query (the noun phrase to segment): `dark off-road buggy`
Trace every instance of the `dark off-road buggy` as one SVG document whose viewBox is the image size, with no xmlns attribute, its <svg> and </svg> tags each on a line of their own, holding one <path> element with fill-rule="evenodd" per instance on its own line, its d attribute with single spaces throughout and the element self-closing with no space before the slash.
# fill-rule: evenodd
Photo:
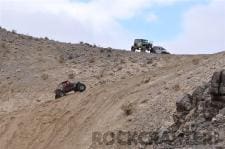
<svg viewBox="0 0 225 149">
<path fill-rule="evenodd" d="M 85 84 L 78 82 L 73 83 L 75 82 L 65 81 L 60 83 L 55 91 L 55 99 L 65 96 L 66 94 L 67 93 L 72 91 L 77 92 L 82 92 L 86 90 L 86 88 Z"/>
</svg>

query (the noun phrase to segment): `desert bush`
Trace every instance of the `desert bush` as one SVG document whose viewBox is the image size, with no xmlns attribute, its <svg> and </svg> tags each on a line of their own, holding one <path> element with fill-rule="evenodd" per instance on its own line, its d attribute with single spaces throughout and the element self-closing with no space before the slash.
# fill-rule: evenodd
<svg viewBox="0 0 225 149">
<path fill-rule="evenodd" d="M 27 35 L 28 39 L 32 40 L 34 38 L 32 36 L 28 36 Z"/>
<path fill-rule="evenodd" d="M 152 64 L 153 62 L 153 60 L 151 59 L 147 59 L 147 63 L 146 61 L 147 64 Z"/>
<path fill-rule="evenodd" d="M 1 47 L 5 49 L 7 48 L 7 47 L 6 43 L 2 42 L 4 43 L 1 43 Z"/>
<path fill-rule="evenodd" d="M 143 77 L 145 78 L 141 81 L 143 84 L 149 83 L 151 79 L 151 78 L 146 76 L 147 77 Z"/>
<path fill-rule="evenodd" d="M 58 59 L 59 63 L 64 63 L 65 61 L 64 56 L 62 55 L 58 57 L 60 58 Z"/>
<path fill-rule="evenodd" d="M 100 53 L 104 53 L 105 51 L 105 49 L 100 49 Z"/>
<path fill-rule="evenodd" d="M 121 64 L 125 64 L 127 62 L 123 59 L 121 59 L 120 62 Z"/>
<path fill-rule="evenodd" d="M 122 76 L 121 79 L 126 79 L 126 76 Z"/>
<path fill-rule="evenodd" d="M 76 60 L 73 60 L 72 63 L 74 64 L 78 64 L 80 62 Z"/>
<path fill-rule="evenodd" d="M 69 54 L 68 58 L 69 60 L 73 59 L 73 55 L 71 54 Z"/>
<path fill-rule="evenodd" d="M 126 103 L 121 106 L 121 110 L 123 111 L 126 116 L 127 116 L 131 115 L 134 111 L 134 105 L 133 104 L 128 102 L 129 103 Z"/>
<path fill-rule="evenodd" d="M 137 60 L 132 58 L 129 58 L 129 60 L 133 63 L 137 63 Z"/>
<path fill-rule="evenodd" d="M 173 88 L 175 91 L 179 91 L 181 88 L 179 84 L 177 84 L 173 86 Z"/>
<path fill-rule="evenodd" d="M 49 40 L 49 38 L 47 37 L 43 38 L 46 40 Z"/>
<path fill-rule="evenodd" d="M 13 29 L 12 32 L 14 34 L 18 33 L 16 31 L 16 30 Z"/>
<path fill-rule="evenodd" d="M 123 69 L 122 65 L 121 67 L 120 65 L 117 69 L 117 71 L 119 71 Z"/>
<path fill-rule="evenodd" d="M 74 73 L 69 73 L 68 76 L 69 79 L 74 79 L 75 77 Z"/>
<path fill-rule="evenodd" d="M 198 65 L 200 61 L 200 59 L 198 58 L 194 58 L 192 61 L 192 62 L 194 65 Z"/>
<path fill-rule="evenodd" d="M 153 67 L 155 67 L 159 64 L 157 63 L 152 64 Z"/>
<path fill-rule="evenodd" d="M 91 58 L 89 61 L 89 63 L 94 63 L 95 62 L 95 58 Z"/>
<path fill-rule="evenodd" d="M 80 41 L 80 44 L 83 45 L 85 43 L 82 41 Z"/>
<path fill-rule="evenodd" d="M 41 77 L 43 80 L 47 80 L 49 78 L 48 74 L 42 74 Z"/>
<path fill-rule="evenodd" d="M 112 52 L 112 48 L 110 47 L 108 47 L 107 50 L 108 53 L 111 53 Z"/>
</svg>

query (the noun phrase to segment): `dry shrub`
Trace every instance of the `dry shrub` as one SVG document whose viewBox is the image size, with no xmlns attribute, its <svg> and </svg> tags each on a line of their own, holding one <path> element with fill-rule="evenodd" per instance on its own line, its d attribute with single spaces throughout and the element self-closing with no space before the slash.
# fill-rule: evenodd
<svg viewBox="0 0 225 149">
<path fill-rule="evenodd" d="M 123 59 L 121 59 L 120 62 L 121 64 L 125 64 L 127 62 Z"/>
<path fill-rule="evenodd" d="M 16 30 L 13 29 L 12 32 L 14 34 L 16 34 Z"/>
<path fill-rule="evenodd" d="M 105 51 L 105 49 L 100 49 L 100 53 L 104 53 Z"/>
<path fill-rule="evenodd" d="M 177 85 L 174 85 L 173 89 L 176 91 L 179 91 L 181 88 L 179 84 L 175 84 Z"/>
<path fill-rule="evenodd" d="M 68 76 L 69 79 L 74 79 L 75 77 L 74 73 L 69 73 Z"/>
<path fill-rule="evenodd" d="M 71 62 L 74 64 L 78 64 L 78 61 L 74 60 Z"/>
<path fill-rule="evenodd" d="M 69 54 L 68 58 L 69 60 L 73 59 L 73 55 L 71 54 Z"/>
<path fill-rule="evenodd" d="M 2 42 L 4 43 L 1 43 L 1 47 L 5 49 L 7 48 L 7 47 L 6 43 Z"/>
<path fill-rule="evenodd" d="M 153 67 L 155 67 L 159 64 L 157 63 L 152 64 Z"/>
<path fill-rule="evenodd" d="M 49 38 L 47 37 L 43 38 L 46 40 L 49 40 Z"/>
<path fill-rule="evenodd" d="M 105 73 L 105 68 L 101 70 L 99 74 L 99 78 L 103 78 Z"/>
<path fill-rule="evenodd" d="M 194 58 L 192 61 L 192 62 L 194 65 L 198 65 L 200 61 L 200 59 L 198 58 Z"/>
<path fill-rule="evenodd" d="M 132 58 L 129 58 L 132 63 L 137 63 L 137 60 Z"/>
<path fill-rule="evenodd" d="M 107 50 L 108 53 L 111 53 L 112 52 L 112 48 L 110 47 L 108 47 Z"/>
<path fill-rule="evenodd" d="M 123 69 L 122 65 L 121 67 L 120 65 L 117 69 L 117 71 L 119 71 Z"/>
<path fill-rule="evenodd" d="M 42 74 L 41 77 L 43 80 L 47 80 L 49 78 L 48 74 Z"/>
<path fill-rule="evenodd" d="M 65 61 L 64 56 L 62 55 L 58 57 L 60 58 L 58 59 L 59 63 L 64 63 Z"/>
<path fill-rule="evenodd" d="M 127 116 L 131 115 L 134 111 L 134 105 L 133 104 L 128 102 L 129 103 L 126 103 L 121 106 L 121 110 L 123 111 L 126 116 Z"/>
<path fill-rule="evenodd" d="M 28 36 L 27 35 L 28 39 L 32 40 L 34 38 L 32 36 Z"/>
<path fill-rule="evenodd" d="M 143 83 L 145 84 L 150 82 L 151 78 L 149 77 L 144 77 L 144 79 L 140 82 Z"/>
<path fill-rule="evenodd" d="M 147 64 L 152 64 L 153 62 L 153 60 L 151 59 L 147 59 Z"/>
<path fill-rule="evenodd" d="M 89 63 L 94 63 L 95 62 L 95 58 L 91 58 L 89 61 Z"/>
<path fill-rule="evenodd" d="M 126 79 L 126 76 L 122 76 L 121 79 Z"/>
</svg>

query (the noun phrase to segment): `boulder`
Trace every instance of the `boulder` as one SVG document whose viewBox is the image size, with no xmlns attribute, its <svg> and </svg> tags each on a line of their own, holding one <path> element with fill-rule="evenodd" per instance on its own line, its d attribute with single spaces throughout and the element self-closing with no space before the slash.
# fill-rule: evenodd
<svg viewBox="0 0 225 149">
<path fill-rule="evenodd" d="M 192 99 L 191 95 L 187 94 L 186 93 L 184 97 L 177 100 L 176 103 L 177 112 L 190 111 L 192 107 Z"/>
<path fill-rule="evenodd" d="M 179 98 L 176 102 L 176 111 L 173 115 L 174 123 L 167 128 L 160 129 L 155 132 L 158 134 L 153 141 L 152 139 L 153 144 L 157 144 L 162 148 L 177 148 L 175 147 L 186 148 L 193 147 L 194 145 L 198 146 L 202 146 L 202 148 L 206 148 L 206 145 L 220 146 L 224 146 L 225 142 L 225 81 L 225 70 L 214 73 L 210 82 L 198 87 L 194 91 L 192 95 L 186 93 L 183 98 Z"/>
<path fill-rule="evenodd" d="M 215 101 L 224 102 L 225 104 L 225 70 L 220 70 L 222 71 L 216 72 L 214 73 L 212 77 L 211 83 L 209 91 L 212 97 L 212 100 Z"/>
</svg>

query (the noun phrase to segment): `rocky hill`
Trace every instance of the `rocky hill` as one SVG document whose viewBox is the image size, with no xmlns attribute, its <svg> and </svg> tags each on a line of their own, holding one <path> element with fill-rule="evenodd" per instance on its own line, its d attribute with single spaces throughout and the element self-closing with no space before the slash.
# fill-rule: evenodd
<svg viewBox="0 0 225 149">
<path fill-rule="evenodd" d="M 59 149 L 112 148 L 130 148 L 130 145 L 122 145 L 115 143 L 111 146 L 101 145 L 97 147 L 93 144 L 93 133 L 98 132 L 105 133 L 110 131 L 115 132 L 121 131 L 142 132 L 151 132 L 158 129 L 170 126 L 173 122 L 173 114 L 176 108 L 176 99 L 182 97 L 184 93 L 192 93 L 196 87 L 210 80 L 214 72 L 225 68 L 225 53 L 223 52 L 211 55 L 160 55 L 141 53 L 135 53 L 123 50 L 118 50 L 110 48 L 103 48 L 85 43 L 74 44 L 57 42 L 46 38 L 36 38 L 7 31 L 1 28 L 0 33 L 0 129 L 0 148 L 7 149 Z M 54 99 L 54 90 L 57 84 L 65 80 L 80 81 L 87 85 L 87 90 L 82 93 L 71 93 L 64 97 L 57 100 Z M 142 145 L 136 145 L 136 148 L 142 148 Z M 153 146 L 149 145 L 144 148 L 150 148 Z"/>
</svg>

